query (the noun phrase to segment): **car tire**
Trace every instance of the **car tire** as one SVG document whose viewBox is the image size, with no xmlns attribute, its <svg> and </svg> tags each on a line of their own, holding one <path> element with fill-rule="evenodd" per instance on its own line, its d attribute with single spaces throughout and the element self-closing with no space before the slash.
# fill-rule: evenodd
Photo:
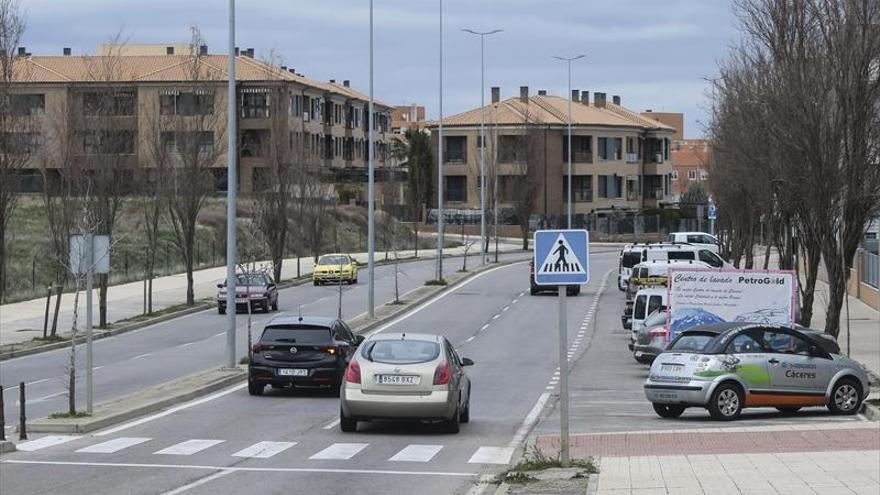
<svg viewBox="0 0 880 495">
<path fill-rule="evenodd" d="M 218 305 L 218 314 L 224 315 L 225 313 L 226 315 L 226 311 L 225 307 Z"/>
<path fill-rule="evenodd" d="M 743 393 L 739 386 L 731 382 L 720 383 L 712 394 L 707 408 L 712 418 L 721 421 L 731 421 L 737 419 L 742 412 L 744 401 Z"/>
<path fill-rule="evenodd" d="M 861 386 L 854 379 L 848 378 L 843 378 L 836 383 L 832 389 L 830 399 L 827 407 L 833 414 L 840 415 L 849 415 L 856 414 L 860 409 L 862 401 L 862 393 Z"/>
<path fill-rule="evenodd" d="M 450 419 L 443 420 L 442 426 L 445 433 L 455 434 L 459 433 L 460 429 L 460 416 L 457 410 Z"/>
<path fill-rule="evenodd" d="M 647 356 L 643 355 L 638 357 L 633 354 L 634 359 L 639 363 L 645 365 L 651 365 L 654 359 L 653 356 Z"/>
<path fill-rule="evenodd" d="M 357 428 L 357 420 L 347 417 L 340 409 L 340 427 L 341 431 L 347 433 L 356 432 Z"/>
<path fill-rule="evenodd" d="M 276 299 L 272 304 L 271 307 L 272 311 L 277 311 L 279 310 L 279 306 L 277 298 Z"/>
<path fill-rule="evenodd" d="M 469 390 L 468 399 L 466 403 L 464 409 L 459 415 L 459 423 L 468 423 L 470 414 L 470 392 Z"/>
<path fill-rule="evenodd" d="M 782 413 L 787 414 L 792 414 L 798 412 L 798 411 L 803 408 L 799 406 L 787 406 L 783 407 L 776 407 L 777 410 Z"/>
<path fill-rule="evenodd" d="M 313 285 L 315 286 L 319 286 L 319 282 L 317 280 L 313 280 Z"/>
<path fill-rule="evenodd" d="M 538 294 L 538 290 L 536 288 L 532 287 L 530 289 L 530 295 L 534 295 L 533 296 Z"/>
<path fill-rule="evenodd" d="M 265 388 L 265 384 L 260 384 L 253 380 L 248 380 L 248 389 L 249 395 L 254 396 L 262 396 Z"/>
<path fill-rule="evenodd" d="M 666 404 L 652 403 L 653 409 L 659 416 L 663 418 L 667 418 L 671 419 L 680 417 L 686 409 L 685 406 Z"/>
<path fill-rule="evenodd" d="M 330 387 L 329 392 L 331 396 L 335 397 L 339 397 L 341 392 L 341 384 L 335 384 Z"/>
</svg>

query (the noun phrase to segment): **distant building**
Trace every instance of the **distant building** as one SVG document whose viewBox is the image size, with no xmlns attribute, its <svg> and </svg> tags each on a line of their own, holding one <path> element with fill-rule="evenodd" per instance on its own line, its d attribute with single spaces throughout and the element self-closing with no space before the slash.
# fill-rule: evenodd
<svg viewBox="0 0 880 495">
<path fill-rule="evenodd" d="M 684 140 L 684 114 L 678 113 L 655 112 L 649 109 L 640 114 L 644 117 L 672 127 L 676 129 L 673 140 Z"/>
<path fill-rule="evenodd" d="M 393 133 L 400 134 L 404 133 L 409 129 L 417 130 L 423 128 L 426 116 L 426 110 L 424 106 L 418 106 L 413 104 L 411 105 L 397 106 L 392 109 L 392 121 L 391 128 Z"/>
<path fill-rule="evenodd" d="M 486 153 L 490 163 L 497 161 L 497 170 L 500 208 L 512 208 L 509 187 L 518 183 L 529 167 L 538 166 L 541 171 L 533 175 L 538 182 L 535 215 L 557 215 L 566 212 L 568 142 L 567 138 L 568 98 L 549 95 L 544 90 L 533 96 L 527 87 L 521 87 L 519 96 L 501 101 L 499 88 L 492 88 L 492 101 L 482 112 L 480 107 L 443 118 L 444 192 L 449 209 L 479 208 L 480 200 L 479 172 L 480 152 L 479 142 L 481 114 L 485 114 L 487 134 Z M 596 93 L 591 103 L 589 92 L 574 90 L 572 94 L 572 183 L 573 213 L 581 214 L 613 209 L 636 211 L 672 201 L 672 174 L 671 145 L 676 128 L 622 107 L 619 95 L 607 100 L 605 93 Z M 438 140 L 438 122 L 429 122 L 426 127 L 431 130 L 434 143 Z M 528 138 L 530 150 L 519 150 L 524 135 Z"/>
<path fill-rule="evenodd" d="M 704 139 L 673 140 L 672 150 L 673 162 L 673 191 L 677 198 L 693 183 L 698 183 L 708 195 L 709 194 L 708 169 L 711 153 L 711 146 L 709 141 Z"/>
</svg>

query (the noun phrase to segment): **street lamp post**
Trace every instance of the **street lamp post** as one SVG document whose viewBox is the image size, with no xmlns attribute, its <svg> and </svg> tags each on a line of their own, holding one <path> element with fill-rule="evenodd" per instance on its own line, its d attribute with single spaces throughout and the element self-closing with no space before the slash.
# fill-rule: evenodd
<svg viewBox="0 0 880 495">
<path fill-rule="evenodd" d="M 368 318 L 375 318 L 374 281 L 375 265 L 374 261 L 375 237 L 375 221 L 374 216 L 375 212 L 374 167 L 374 144 L 373 140 L 374 126 L 374 115 L 373 56 L 373 0 L 370 0 L 369 7 L 369 74 L 368 139 L 368 253 Z"/>
<path fill-rule="evenodd" d="M 569 57 L 553 56 L 555 59 L 566 62 L 568 67 L 568 95 L 567 140 L 567 224 L 568 229 L 572 229 L 572 114 L 571 110 L 572 106 L 571 81 L 571 62 L 587 56 L 583 54 L 573 57 Z"/>
<path fill-rule="evenodd" d="M 498 29 L 484 32 L 480 32 L 469 29 L 463 29 L 463 31 L 480 37 L 481 49 L 481 111 L 480 134 L 480 205 L 481 213 L 480 217 L 481 221 L 480 238 L 481 264 L 487 263 L 486 228 L 485 221 L 485 124 L 485 103 L 484 60 L 484 42 L 486 36 L 502 32 L 504 30 Z"/>
<path fill-rule="evenodd" d="M 229 0 L 228 58 L 227 135 L 227 245 L 226 301 L 227 321 L 226 365 L 231 368 L 235 366 L 236 309 L 236 280 L 235 276 L 236 256 L 236 204 L 237 182 L 237 158 L 236 154 L 237 134 L 236 123 L 235 42 L 235 0 Z"/>
<path fill-rule="evenodd" d="M 443 263 L 442 258 L 443 254 L 444 234 L 443 195 L 443 163 L 444 159 L 443 152 L 443 1 L 439 0 L 439 108 L 438 141 L 438 166 L 437 229 L 437 269 L 436 280 L 439 282 L 443 280 Z"/>
</svg>

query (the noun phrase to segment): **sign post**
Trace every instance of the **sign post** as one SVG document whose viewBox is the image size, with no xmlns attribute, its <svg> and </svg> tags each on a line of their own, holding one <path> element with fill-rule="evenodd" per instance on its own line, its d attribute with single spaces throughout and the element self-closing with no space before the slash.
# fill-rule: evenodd
<svg viewBox="0 0 880 495">
<path fill-rule="evenodd" d="M 102 274 L 109 273 L 109 237 L 105 235 L 95 235 L 90 233 L 83 235 L 71 235 L 69 244 L 70 270 L 73 275 L 86 275 L 86 368 L 87 411 L 90 415 L 93 411 L 94 388 L 93 383 L 93 346 L 92 342 L 93 336 L 93 279 L 95 273 Z"/>
<path fill-rule="evenodd" d="M 561 460 L 565 465 L 570 461 L 569 442 L 569 416 L 567 338 L 567 287 L 589 283 L 589 233 L 585 230 L 539 230 L 534 233 L 534 254 L 535 284 L 543 286 L 556 286 L 558 290 L 559 304 L 558 320 L 559 326 L 558 344 L 560 381 L 560 412 Z"/>
<path fill-rule="evenodd" d="M 710 228 L 710 234 L 714 236 L 715 234 L 715 221 L 717 217 L 717 210 L 714 201 L 709 197 L 708 212 L 707 216 L 709 220 Z"/>
</svg>

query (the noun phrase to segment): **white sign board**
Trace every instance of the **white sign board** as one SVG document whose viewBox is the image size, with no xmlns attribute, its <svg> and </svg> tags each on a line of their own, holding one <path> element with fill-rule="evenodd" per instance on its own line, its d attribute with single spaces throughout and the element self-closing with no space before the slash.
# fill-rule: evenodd
<svg viewBox="0 0 880 495">
<path fill-rule="evenodd" d="M 92 252 L 93 254 L 91 264 L 88 258 L 89 252 L 87 245 L 87 240 L 90 236 L 77 235 L 71 235 L 69 239 L 69 260 L 70 272 L 75 275 L 82 275 L 87 273 L 90 265 L 92 265 L 95 274 L 105 274 L 110 272 L 110 248 L 109 237 L 105 235 L 92 235 Z"/>
<path fill-rule="evenodd" d="M 792 326 L 794 321 L 796 289 L 794 271 L 738 270 L 685 270 L 669 269 L 668 288 L 668 324 L 670 341 L 682 331 L 697 325 L 727 322 L 752 322 Z"/>
</svg>

